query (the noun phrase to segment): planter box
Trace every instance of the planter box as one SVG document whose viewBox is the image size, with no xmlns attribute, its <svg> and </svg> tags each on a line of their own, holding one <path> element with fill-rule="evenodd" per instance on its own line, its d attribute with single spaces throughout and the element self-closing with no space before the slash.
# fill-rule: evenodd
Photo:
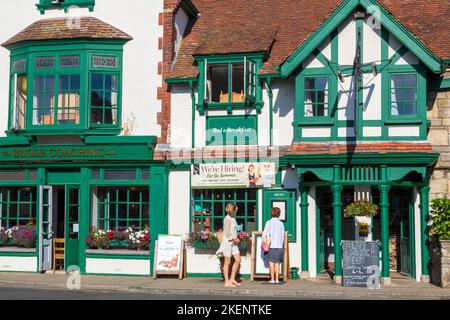
<svg viewBox="0 0 450 320">
<path fill-rule="evenodd" d="M 220 246 L 220 244 L 218 243 L 213 243 L 203 242 L 199 240 L 197 240 L 193 242 L 193 247 L 197 249 L 205 249 L 218 250 Z M 238 244 L 239 249 L 244 250 L 247 248 L 247 242 L 242 242 Z"/>
<path fill-rule="evenodd" d="M 443 240 L 439 241 L 432 241 L 430 247 L 430 281 L 434 284 L 443 288 L 450 288 L 450 240 Z"/>
<path fill-rule="evenodd" d="M 25 248 L 10 246 L 3 246 L 5 247 L 0 247 L 0 253 L 36 253 L 36 248 Z"/>
<path fill-rule="evenodd" d="M 110 255 L 131 256 L 149 256 L 150 254 L 149 250 L 140 250 L 120 249 L 87 249 L 85 254 L 104 255 Z"/>
</svg>

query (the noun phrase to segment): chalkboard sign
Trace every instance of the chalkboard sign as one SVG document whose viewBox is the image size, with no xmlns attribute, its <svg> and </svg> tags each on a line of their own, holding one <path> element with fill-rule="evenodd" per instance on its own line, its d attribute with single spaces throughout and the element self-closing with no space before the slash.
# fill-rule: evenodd
<svg viewBox="0 0 450 320">
<path fill-rule="evenodd" d="M 362 287 L 379 288 L 379 250 L 377 242 L 361 241 L 342 241 L 343 261 L 343 279 L 342 283 L 344 287 Z"/>
</svg>

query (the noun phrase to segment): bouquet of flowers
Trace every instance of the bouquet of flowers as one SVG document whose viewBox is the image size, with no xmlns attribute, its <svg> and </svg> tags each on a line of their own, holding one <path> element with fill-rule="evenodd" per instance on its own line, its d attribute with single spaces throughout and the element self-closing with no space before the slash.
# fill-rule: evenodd
<svg viewBox="0 0 450 320">
<path fill-rule="evenodd" d="M 97 228 L 91 225 L 90 229 L 90 233 L 86 241 L 87 246 L 92 249 L 108 249 L 110 244 L 110 242 L 114 234 L 112 231 L 106 231 L 100 228 L 100 229 Z"/>
<path fill-rule="evenodd" d="M 130 227 L 126 229 L 127 236 L 127 240 L 129 248 L 140 250 L 149 250 L 150 239 L 150 235 L 149 231 L 148 226 L 146 226 L 141 230 L 135 231 L 133 227 L 130 226 Z"/>
</svg>

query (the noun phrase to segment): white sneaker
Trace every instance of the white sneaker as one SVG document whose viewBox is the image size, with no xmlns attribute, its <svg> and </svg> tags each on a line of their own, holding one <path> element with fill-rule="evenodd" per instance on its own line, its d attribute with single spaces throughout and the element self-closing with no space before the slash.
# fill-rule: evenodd
<svg viewBox="0 0 450 320">
<path fill-rule="evenodd" d="M 274 280 L 270 280 L 269 283 L 270 284 L 275 284 L 275 281 Z"/>
<path fill-rule="evenodd" d="M 277 280 L 273 283 L 278 284 L 280 283 L 279 280 Z"/>
</svg>

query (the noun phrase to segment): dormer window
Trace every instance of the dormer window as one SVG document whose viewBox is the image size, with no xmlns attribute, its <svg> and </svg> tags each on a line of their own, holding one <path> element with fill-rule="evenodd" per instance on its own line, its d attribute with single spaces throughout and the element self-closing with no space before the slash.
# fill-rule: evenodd
<svg viewBox="0 0 450 320">
<path fill-rule="evenodd" d="M 226 108 L 230 114 L 233 108 L 248 107 L 257 107 L 258 111 L 260 106 L 256 104 L 261 98 L 258 94 L 258 89 L 261 89 L 257 81 L 257 73 L 262 61 L 262 55 L 254 54 L 247 56 L 212 56 L 197 58 L 201 75 L 200 82 L 200 97 L 199 112 L 203 113 L 204 108 Z"/>
<path fill-rule="evenodd" d="M 207 77 L 206 96 L 208 102 L 217 103 L 241 103 L 245 102 L 244 85 L 245 80 L 244 77 L 244 64 L 238 64 L 240 63 L 232 64 L 231 63 L 226 65 L 214 65 L 208 67 Z"/>
</svg>

